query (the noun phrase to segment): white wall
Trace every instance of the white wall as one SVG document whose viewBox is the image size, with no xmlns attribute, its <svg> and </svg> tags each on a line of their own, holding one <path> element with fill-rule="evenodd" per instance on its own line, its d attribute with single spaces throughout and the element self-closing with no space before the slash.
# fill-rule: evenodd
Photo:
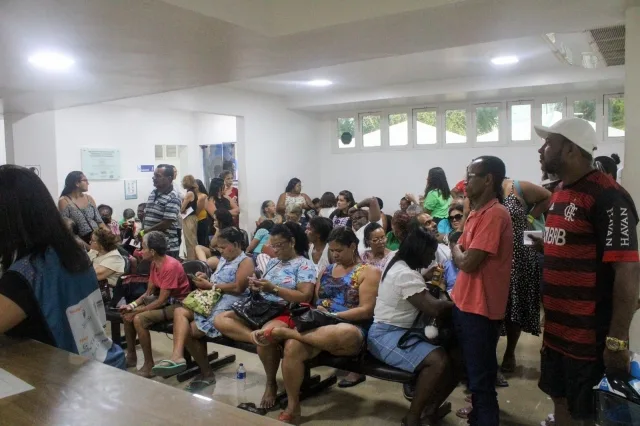
<svg viewBox="0 0 640 426">
<path fill-rule="evenodd" d="M 4 117 L 0 115 L 0 165 L 5 164 L 6 164 L 6 155 L 5 138 L 4 121 Z"/>
<path fill-rule="evenodd" d="M 356 201 L 374 195 L 383 199 L 386 213 L 391 214 L 397 209 L 400 198 L 409 191 L 417 195 L 424 192 L 428 170 L 433 167 L 440 167 L 444 169 L 451 187 L 464 178 L 467 166 L 473 158 L 483 155 L 494 155 L 505 161 L 508 177 L 538 183 L 541 176 L 538 149 L 540 145 L 530 143 L 523 146 L 477 147 L 452 147 L 429 149 L 419 149 L 372 151 L 362 151 L 343 153 L 333 153 L 332 146 L 335 142 L 335 120 L 325 120 L 319 135 L 319 143 L 321 147 L 321 187 L 323 191 L 331 191 L 337 194 L 340 190 L 347 189 L 353 192 Z M 623 162 L 624 143 L 605 142 L 600 145 L 596 155 L 607 155 L 615 152 L 619 154 Z"/>
<path fill-rule="evenodd" d="M 180 175 L 191 174 L 198 178 L 202 178 L 203 174 L 201 149 L 197 146 L 203 139 L 199 132 L 201 127 L 208 129 L 208 134 L 215 134 L 217 123 L 226 123 L 212 115 L 180 111 L 128 108 L 114 105 L 100 104 L 55 111 L 55 135 L 57 143 L 57 158 L 58 168 L 57 181 L 60 188 L 64 187 L 64 179 L 70 171 L 81 170 L 81 147 L 119 148 L 121 156 L 121 180 L 113 181 L 90 181 L 89 191 L 99 204 L 103 203 L 114 207 L 114 218 L 120 218 L 125 208 L 131 208 L 135 210 L 138 204 L 146 201 L 153 188 L 152 173 L 138 172 L 138 166 L 145 164 L 155 164 L 154 146 L 167 144 L 186 145 L 188 150 L 188 170 L 180 170 Z M 136 179 L 138 183 L 138 200 L 124 200 L 124 179 Z M 222 129 L 217 132 L 229 135 L 228 129 Z"/>
</svg>

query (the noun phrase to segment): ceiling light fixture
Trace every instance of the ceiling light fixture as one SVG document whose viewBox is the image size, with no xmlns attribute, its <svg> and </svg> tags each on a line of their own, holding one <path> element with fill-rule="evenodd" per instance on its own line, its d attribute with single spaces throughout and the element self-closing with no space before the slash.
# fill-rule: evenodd
<svg viewBox="0 0 640 426">
<path fill-rule="evenodd" d="M 47 51 L 39 52 L 32 55 L 28 58 L 29 63 L 38 68 L 49 71 L 65 71 L 71 68 L 75 64 L 75 60 L 68 56 L 59 53 Z"/>
<path fill-rule="evenodd" d="M 333 84 L 332 81 L 331 81 L 324 79 L 319 79 L 317 80 L 312 80 L 307 83 L 309 86 L 318 87 L 325 87 L 329 86 Z"/>
<path fill-rule="evenodd" d="M 499 57 L 491 58 L 491 62 L 495 65 L 509 65 L 514 64 L 519 62 L 519 60 L 517 56 L 503 56 Z"/>
</svg>

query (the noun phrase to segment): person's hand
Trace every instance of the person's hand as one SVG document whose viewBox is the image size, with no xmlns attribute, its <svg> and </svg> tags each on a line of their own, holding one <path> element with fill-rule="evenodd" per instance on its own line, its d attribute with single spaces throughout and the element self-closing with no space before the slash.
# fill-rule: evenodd
<svg viewBox="0 0 640 426">
<path fill-rule="evenodd" d="M 119 311 L 122 313 L 130 312 L 134 309 L 133 308 L 130 304 L 126 304 L 119 307 Z"/>
<path fill-rule="evenodd" d="M 196 276 L 192 279 L 195 286 L 199 289 L 208 289 L 210 284 L 209 280 L 207 279 L 205 274 L 205 277 L 200 276 Z"/>
<path fill-rule="evenodd" d="M 603 358 L 607 373 L 611 373 L 628 374 L 630 370 L 630 354 L 629 350 L 611 351 L 605 348 Z"/>
<path fill-rule="evenodd" d="M 275 285 L 269 281 L 265 279 L 252 279 L 254 280 L 250 280 L 250 282 L 254 290 L 255 290 L 267 293 L 271 293 L 275 287 Z"/>
<path fill-rule="evenodd" d="M 405 196 L 406 199 L 413 203 L 418 204 L 418 200 L 414 194 L 410 193 L 406 193 Z"/>
<path fill-rule="evenodd" d="M 528 238 L 532 241 L 532 246 L 534 250 L 540 253 L 544 253 L 544 247 L 543 238 L 535 236 L 531 234 L 528 234 Z"/>
<path fill-rule="evenodd" d="M 324 306 L 320 305 L 316 307 L 316 309 L 322 312 L 329 313 L 329 312 Z"/>
</svg>

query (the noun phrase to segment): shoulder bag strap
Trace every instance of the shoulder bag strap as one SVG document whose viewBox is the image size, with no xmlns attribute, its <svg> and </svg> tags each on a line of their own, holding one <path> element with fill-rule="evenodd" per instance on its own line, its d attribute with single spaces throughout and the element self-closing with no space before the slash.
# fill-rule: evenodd
<svg viewBox="0 0 640 426">
<path fill-rule="evenodd" d="M 67 196 L 67 197 L 73 206 L 81 213 L 90 229 L 93 231 L 97 228 L 95 228 L 93 227 L 90 222 L 89 219 L 83 210 L 79 208 L 79 207 L 71 198 Z M 89 205 L 93 206 L 89 199 L 88 201 Z"/>
</svg>

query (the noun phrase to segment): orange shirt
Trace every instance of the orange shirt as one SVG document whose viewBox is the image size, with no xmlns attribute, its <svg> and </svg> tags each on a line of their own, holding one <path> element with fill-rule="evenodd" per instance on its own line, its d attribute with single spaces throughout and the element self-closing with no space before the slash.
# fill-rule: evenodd
<svg viewBox="0 0 640 426">
<path fill-rule="evenodd" d="M 471 211 L 464 226 L 464 230 L 459 242 L 464 250 L 477 249 L 488 253 L 487 257 L 475 272 L 469 273 L 459 270 L 452 296 L 453 301 L 461 311 L 485 316 L 492 320 L 502 320 L 505 314 L 509 291 L 513 249 L 513 233 L 510 215 L 506 208 L 494 199 L 478 210 Z"/>
</svg>

